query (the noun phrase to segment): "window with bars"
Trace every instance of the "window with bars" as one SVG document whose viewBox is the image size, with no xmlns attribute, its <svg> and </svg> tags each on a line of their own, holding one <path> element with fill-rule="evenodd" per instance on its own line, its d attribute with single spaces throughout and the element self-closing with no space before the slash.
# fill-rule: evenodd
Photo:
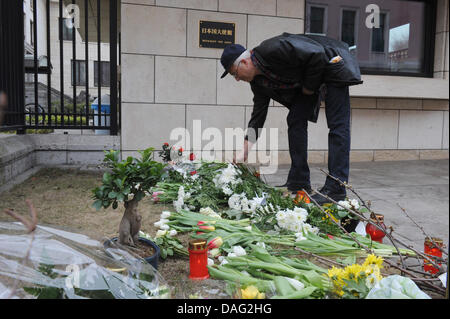
<svg viewBox="0 0 450 319">
<path fill-rule="evenodd" d="M 326 35 L 327 31 L 327 7 L 320 5 L 308 5 L 307 10 L 308 22 L 306 28 L 306 33 L 319 34 Z"/>
<path fill-rule="evenodd" d="M 76 85 L 77 86 L 85 86 L 86 84 L 86 61 L 82 60 L 72 60 L 72 78 L 71 76 L 72 82 L 72 86 Z"/>
<path fill-rule="evenodd" d="M 59 18 L 59 21 L 62 22 L 62 36 L 60 33 L 59 38 L 61 40 L 65 40 L 72 41 L 74 36 L 74 34 L 73 30 L 74 30 L 71 20 L 74 20 L 70 18 Z M 68 27 L 71 26 L 73 27 Z"/>
<path fill-rule="evenodd" d="M 101 61 L 100 66 L 100 72 L 101 76 L 100 78 L 102 87 L 109 87 L 110 85 L 110 62 L 105 61 Z M 99 80 L 98 71 L 99 67 L 98 61 L 94 61 L 94 86 L 98 87 L 99 85 Z"/>
</svg>

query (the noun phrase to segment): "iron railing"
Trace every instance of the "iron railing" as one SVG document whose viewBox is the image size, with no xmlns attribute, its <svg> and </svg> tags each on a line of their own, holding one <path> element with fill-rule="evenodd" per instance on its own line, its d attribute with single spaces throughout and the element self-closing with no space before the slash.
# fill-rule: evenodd
<svg viewBox="0 0 450 319">
<path fill-rule="evenodd" d="M 31 0 L 33 5 L 33 65 L 26 67 L 24 60 L 24 29 L 23 0 L 13 1 L 0 1 L 1 19 L 0 91 L 4 91 L 8 97 L 8 105 L 4 122 L 0 124 L 0 131 L 16 131 L 21 134 L 27 129 L 96 129 L 109 130 L 111 135 L 117 135 L 120 127 L 120 83 L 117 75 L 118 65 L 118 47 L 120 51 L 120 36 L 118 28 L 118 0 L 103 1 L 99 0 L 58 0 L 58 21 L 52 20 L 51 7 L 53 1 L 45 0 L 45 14 L 38 12 L 37 0 Z M 97 61 L 102 62 L 101 55 L 102 33 L 102 16 L 109 8 L 109 32 L 110 112 L 102 112 L 102 64 L 97 62 L 98 90 L 91 92 L 94 97 L 96 92 L 99 106 L 96 112 L 91 109 L 92 100 L 90 92 L 89 65 L 89 46 L 96 42 L 97 47 Z M 71 61 L 70 70 L 65 70 L 64 63 L 68 58 L 64 45 L 63 32 L 64 23 L 68 16 L 72 19 L 72 37 L 71 60 L 85 61 L 85 98 L 81 101 L 77 100 L 77 81 L 73 81 L 71 93 L 65 91 L 65 72 L 71 73 L 73 80 L 77 78 L 77 69 Z M 84 57 L 77 57 L 77 34 L 81 35 L 81 25 L 76 25 L 76 18 L 74 14 L 84 15 Z M 25 103 L 24 73 L 32 74 L 34 79 L 34 98 L 32 102 Z M 40 65 L 41 57 L 37 53 L 43 51 L 38 46 L 40 42 L 38 37 L 41 33 L 46 35 L 46 57 L 44 65 Z M 39 75 L 46 75 L 46 96 L 42 99 L 42 94 L 39 90 Z M 97 29 L 96 41 L 89 38 L 89 29 L 93 24 Z M 68 12 L 68 5 L 74 5 L 85 9 L 78 12 Z M 59 53 L 51 52 L 55 47 L 51 41 L 59 41 Z M 54 70 L 52 61 L 59 61 L 59 70 Z M 38 15 L 45 18 L 45 26 L 38 22 Z M 59 35 L 57 40 L 51 38 L 52 31 Z M 93 17 L 95 8 L 97 17 Z M 83 20 L 78 17 L 78 21 Z M 59 77 L 51 73 L 56 73 Z"/>
</svg>

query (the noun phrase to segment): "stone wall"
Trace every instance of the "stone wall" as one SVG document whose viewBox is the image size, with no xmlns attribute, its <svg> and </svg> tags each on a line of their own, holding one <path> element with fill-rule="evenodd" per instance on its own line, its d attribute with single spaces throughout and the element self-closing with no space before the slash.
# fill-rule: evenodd
<svg viewBox="0 0 450 319">
<path fill-rule="evenodd" d="M 111 149 L 120 150 L 120 138 L 116 136 L 53 134 L 8 135 L 4 134 L 0 134 L 0 191 L 5 184 L 31 169 L 37 167 L 64 165 L 91 165 L 102 164 L 104 157 L 104 152 Z"/>
<path fill-rule="evenodd" d="M 193 120 L 202 120 L 202 129 L 215 126 L 223 133 L 226 128 L 246 128 L 252 109 L 252 93 L 247 83 L 237 82 L 230 76 L 220 79 L 223 69 L 220 63 L 221 49 L 200 48 L 198 44 L 199 20 L 231 22 L 236 23 L 236 42 L 250 48 L 267 38 L 286 32 L 304 33 L 304 0 L 121 0 L 122 40 L 122 130 L 121 147 L 124 155 L 135 154 L 137 150 L 152 146 L 159 150 L 163 142 L 175 142 L 168 139 L 173 128 L 184 127 L 192 133 Z M 444 44 L 444 50 L 436 51 L 436 58 L 445 62 L 433 79 L 385 76 L 363 76 L 365 84 L 351 88 L 352 102 L 352 161 L 363 161 L 438 158 L 448 158 L 448 15 L 442 16 L 441 8 L 449 5 L 447 1 L 439 1 L 439 11 L 437 34 L 436 46 Z M 289 163 L 286 117 L 287 109 L 272 101 L 265 127 L 279 128 L 279 163 Z M 323 109 L 317 124 L 311 123 L 309 131 L 310 162 L 325 163 L 327 156 L 327 128 Z M 220 151 L 216 155 L 220 160 L 224 153 Z M 447 40 L 441 39 L 441 32 Z"/>
</svg>

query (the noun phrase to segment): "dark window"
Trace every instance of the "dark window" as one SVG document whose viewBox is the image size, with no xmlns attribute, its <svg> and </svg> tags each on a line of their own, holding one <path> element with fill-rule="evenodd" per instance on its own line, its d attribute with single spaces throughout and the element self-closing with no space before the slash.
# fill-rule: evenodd
<svg viewBox="0 0 450 319">
<path fill-rule="evenodd" d="M 314 6 L 309 6 L 309 15 L 308 13 L 309 19 L 309 27 L 307 28 L 307 32 L 310 33 L 322 34 L 326 34 L 326 7 Z"/>
<path fill-rule="evenodd" d="M 74 33 L 73 33 L 73 24 L 69 23 L 71 19 L 67 18 L 59 18 L 62 23 L 62 36 L 60 35 L 59 39 L 62 40 L 69 40 L 69 41 L 73 40 Z M 72 26 L 72 27 L 68 27 L 68 25 L 71 26 Z"/>
<path fill-rule="evenodd" d="M 72 60 L 72 86 L 76 85 L 79 86 L 85 86 L 86 84 L 86 61 L 82 60 Z"/>
<path fill-rule="evenodd" d="M 30 41 L 31 45 L 34 45 L 34 25 L 33 21 L 30 21 Z"/>
<path fill-rule="evenodd" d="M 380 21 L 379 19 L 380 24 L 379 28 L 373 28 L 372 31 L 372 44 L 371 42 L 372 48 L 372 52 L 385 52 L 386 20 L 386 13 L 380 13 Z"/>
<path fill-rule="evenodd" d="M 101 86 L 104 87 L 109 87 L 110 85 L 110 64 L 111 63 L 102 61 L 100 65 L 101 81 Z M 98 87 L 98 61 L 94 61 L 94 86 Z"/>
<path fill-rule="evenodd" d="M 358 60 L 362 73 L 369 74 L 410 75 L 432 77 L 434 57 L 433 53 L 435 45 L 435 22 L 436 6 L 435 1 L 421 0 L 386 0 L 380 1 L 316 0 L 306 0 L 305 33 L 318 33 L 347 43 L 351 52 Z M 379 14 L 379 26 L 375 26 L 377 10 L 365 11 L 369 4 L 376 4 Z M 350 3 L 352 7 L 347 7 Z"/>
<path fill-rule="evenodd" d="M 357 12 L 354 10 L 343 10 L 342 13 L 341 39 L 341 40 L 347 43 L 350 47 L 354 46 L 356 43 L 356 16 Z"/>
</svg>

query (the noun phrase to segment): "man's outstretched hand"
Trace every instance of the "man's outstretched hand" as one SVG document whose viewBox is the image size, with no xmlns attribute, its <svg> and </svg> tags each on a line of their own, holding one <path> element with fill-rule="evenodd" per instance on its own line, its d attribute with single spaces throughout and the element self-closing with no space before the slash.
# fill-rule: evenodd
<svg viewBox="0 0 450 319">
<path fill-rule="evenodd" d="M 251 148 L 252 148 L 253 144 L 254 143 L 247 141 L 249 140 L 244 140 L 244 146 L 242 151 L 236 152 L 238 153 L 234 155 L 233 159 L 233 163 L 237 164 L 238 163 L 242 163 L 248 160 L 248 153 Z"/>
</svg>

